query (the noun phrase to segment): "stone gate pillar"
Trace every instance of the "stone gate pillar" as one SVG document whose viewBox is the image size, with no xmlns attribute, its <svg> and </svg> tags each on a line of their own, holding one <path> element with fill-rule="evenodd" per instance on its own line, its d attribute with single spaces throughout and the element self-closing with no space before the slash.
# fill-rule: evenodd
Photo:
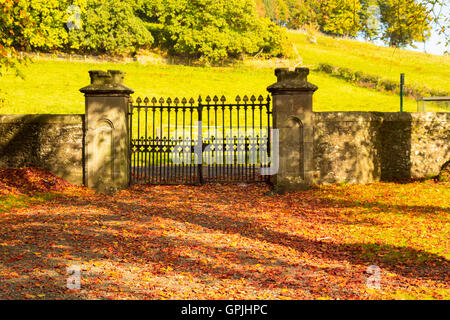
<svg viewBox="0 0 450 320">
<path fill-rule="evenodd" d="M 278 172 L 274 180 L 274 186 L 276 191 L 294 190 L 300 190 L 309 188 L 313 181 L 313 173 L 314 169 L 313 158 L 313 123 L 312 98 L 313 94 L 319 87 L 307 82 L 308 68 L 296 68 L 293 72 L 286 68 L 278 68 L 274 71 L 277 78 L 277 82 L 266 89 L 272 94 L 273 100 L 273 128 L 279 130 L 279 165 Z"/>
<path fill-rule="evenodd" d="M 123 84 L 124 72 L 117 70 L 106 71 L 89 71 L 91 84 L 79 90 L 85 95 L 85 134 L 84 157 L 84 184 L 88 187 L 100 192 L 108 193 L 128 187 L 129 179 L 128 153 L 129 149 L 129 128 L 127 118 L 130 94 L 135 92 Z"/>
</svg>

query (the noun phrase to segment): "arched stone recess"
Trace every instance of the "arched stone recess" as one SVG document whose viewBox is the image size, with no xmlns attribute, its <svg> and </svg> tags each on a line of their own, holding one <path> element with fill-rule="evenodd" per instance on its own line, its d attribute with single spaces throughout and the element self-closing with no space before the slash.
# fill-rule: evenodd
<svg viewBox="0 0 450 320">
<path fill-rule="evenodd" d="M 90 149 L 88 155 L 90 164 L 89 171 L 89 176 L 91 177 L 98 176 L 96 188 L 100 187 L 104 189 L 114 184 L 115 180 L 114 171 L 114 161 L 116 157 L 115 153 L 114 124 L 108 119 L 101 118 L 103 119 L 98 120 L 94 127 L 89 129 L 91 137 Z"/>
<path fill-rule="evenodd" d="M 294 161 L 298 162 L 298 171 L 301 179 L 305 180 L 304 167 L 304 157 L 305 149 L 303 144 L 304 140 L 304 133 L 303 131 L 304 127 L 303 123 L 300 118 L 294 115 L 288 116 L 284 127 L 288 129 L 290 134 L 292 143 L 299 148 L 293 148 L 290 152 L 291 155 L 285 160 L 290 161 Z"/>
</svg>

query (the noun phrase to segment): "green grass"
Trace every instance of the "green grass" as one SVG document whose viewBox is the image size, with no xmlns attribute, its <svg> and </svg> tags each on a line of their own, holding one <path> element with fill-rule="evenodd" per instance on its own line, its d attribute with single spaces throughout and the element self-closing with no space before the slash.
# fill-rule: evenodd
<svg viewBox="0 0 450 320">
<path fill-rule="evenodd" d="M 89 83 L 88 70 L 120 69 L 127 73 L 125 83 L 136 92 L 134 96 L 179 97 L 196 98 L 200 95 L 224 95 L 229 99 L 234 99 L 236 95 L 267 94 L 266 87 L 276 81 L 270 62 L 257 61 L 253 66 L 243 63 L 230 67 L 200 67 L 177 65 L 143 65 L 136 63 L 89 63 L 62 61 L 35 61 L 22 68 L 26 79 L 17 78 L 11 75 L 0 78 L 0 97 L 5 96 L 3 106 L 0 105 L 0 114 L 52 113 L 57 114 L 75 114 L 84 113 L 84 97 L 78 90 Z M 395 94 L 359 86 L 338 77 L 314 70 L 320 62 L 378 76 L 384 79 L 398 82 L 400 73 L 405 73 L 407 85 L 450 91 L 450 57 L 440 56 L 378 46 L 353 40 L 337 39 L 322 35 L 316 35 L 316 43 L 309 42 L 307 34 L 290 31 L 289 36 L 301 57 L 301 64 L 312 69 L 309 80 L 320 88 L 314 95 L 314 111 L 399 111 L 399 96 Z M 404 110 L 412 112 L 417 110 L 417 102 L 412 98 L 404 98 Z M 296 65 L 300 60 L 287 62 L 291 66 Z"/>
<path fill-rule="evenodd" d="M 1 93 L 6 93 L 6 101 L 0 109 L 0 114 L 21 114 L 34 113 L 75 114 L 84 113 L 84 97 L 78 90 L 89 83 L 88 70 L 96 70 L 119 69 L 126 72 L 125 84 L 136 91 L 135 96 L 192 97 L 196 98 L 200 95 L 224 95 L 229 99 L 234 99 L 236 95 L 253 94 L 267 94 L 266 87 L 276 81 L 273 68 L 239 67 L 198 67 L 174 65 L 141 65 L 137 63 L 126 64 L 122 63 L 117 64 L 107 63 L 103 64 L 57 61 L 38 61 L 24 67 L 25 79 L 8 76 L 0 78 Z M 319 89 L 314 95 L 314 111 L 399 111 L 399 100 L 398 96 L 358 86 L 329 75 L 317 72 L 310 72 L 309 81 L 317 85 Z M 416 101 L 408 98 L 405 101 L 405 111 L 416 111 Z"/>
<path fill-rule="evenodd" d="M 308 39 L 308 35 L 303 33 L 293 32 L 289 32 L 289 38 L 296 47 L 299 54 L 303 60 L 303 64 L 311 67 L 315 67 L 320 63 L 327 63 L 335 66 L 348 68 L 356 71 L 360 71 L 370 74 L 377 75 L 385 79 L 389 79 L 395 81 L 399 81 L 400 73 L 405 73 L 405 80 L 407 85 L 409 84 L 419 87 L 424 86 L 430 88 L 439 88 L 444 91 L 450 91 L 450 56 L 427 54 L 400 49 L 380 47 L 373 44 L 346 39 L 336 39 L 331 37 L 320 35 L 316 35 L 316 43 L 311 43 Z"/>
<path fill-rule="evenodd" d="M 0 196 L 0 212 L 7 212 L 14 208 L 22 208 L 27 207 L 33 204 L 40 202 L 48 201 L 56 197 L 56 194 L 48 193 L 39 193 L 32 196 L 24 195 L 15 195 L 13 194 Z"/>
</svg>

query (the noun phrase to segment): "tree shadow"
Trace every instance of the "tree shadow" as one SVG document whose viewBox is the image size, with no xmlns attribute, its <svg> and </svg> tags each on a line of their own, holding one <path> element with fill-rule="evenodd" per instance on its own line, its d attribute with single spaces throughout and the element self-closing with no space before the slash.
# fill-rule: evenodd
<svg viewBox="0 0 450 320">
<path fill-rule="evenodd" d="M 170 266 L 177 272 L 184 272 L 204 280 L 211 277 L 221 279 L 245 279 L 256 288 L 288 288 L 308 292 L 314 288 L 312 284 L 320 274 L 328 278 L 337 275 L 356 279 L 364 286 L 364 266 L 377 265 L 382 269 L 410 279 L 432 280 L 445 284 L 448 280 L 449 261 L 442 256 L 424 251 L 400 246 L 357 242 L 345 244 L 310 239 L 304 236 L 275 230 L 267 221 L 244 215 L 227 215 L 220 213 L 230 205 L 239 212 L 258 205 L 259 200 L 270 202 L 271 198 L 261 195 L 261 199 L 231 199 L 218 189 L 212 193 L 209 186 L 193 187 L 190 193 L 183 192 L 183 187 L 159 187 L 135 186 L 129 191 L 134 198 L 124 195 L 89 197 L 67 196 L 53 199 L 50 206 L 57 208 L 58 213 L 52 213 L 47 205 L 32 215 L 11 215 L 2 221 L 4 225 L 13 226 L 10 233 L 1 235 L 1 240 L 9 244 L 0 248 L 9 251 L 8 257 L 14 260 L 1 260 L 2 269 L 11 268 L 17 272 L 37 268 L 49 270 L 64 263 L 64 252 L 69 251 L 74 262 L 104 260 L 120 264 L 126 259 L 137 261 L 164 277 L 158 270 L 158 266 Z M 189 238 L 188 234 L 181 239 L 158 233 L 148 234 L 139 230 L 152 230 L 155 218 L 170 219 L 171 223 L 189 224 L 227 235 L 237 235 L 256 241 L 295 250 L 300 256 L 305 253 L 312 257 L 325 260 L 327 265 L 314 265 L 313 261 L 293 260 L 284 260 L 275 256 L 267 257 L 246 246 L 218 246 L 197 238 Z M 180 254 L 183 248 L 195 249 L 201 247 L 201 253 L 211 258 L 218 256 L 229 257 L 225 262 L 196 259 Z M 318 284 L 321 289 L 332 290 L 337 297 L 357 296 L 353 288 L 341 289 L 332 289 L 326 280 Z M 323 201 L 320 206 L 325 209 L 340 206 L 361 205 L 350 202 Z M 249 271 L 256 263 L 275 270 L 271 275 L 255 271 Z M 284 196 L 279 196 L 272 209 L 291 206 Z M 9 284 L 9 288 L 28 284 L 27 280 L 21 278 L 17 281 Z M 314 219 L 313 212 L 298 219 Z M 114 242 L 118 243 L 113 252 L 108 250 Z M 246 191 L 236 189 L 232 197 Z M 18 235 L 23 243 L 12 242 Z M 93 272 L 93 276 L 102 277 L 106 275 Z M 285 270 L 297 272 L 293 277 Z M 125 236 L 126 231 L 133 233 L 132 237 Z M 133 287 L 123 289 L 134 293 Z M 346 269 L 349 263 L 355 267 Z M 261 209 L 271 209 L 261 205 Z M 33 252 L 43 252 L 34 256 Z M 207 191 L 208 199 L 203 196 Z M 146 297 L 144 292 L 139 296 Z"/>
<path fill-rule="evenodd" d="M 450 268 L 449 261 L 440 255 L 408 247 L 380 244 L 357 243 L 341 244 L 310 239 L 303 237 L 273 230 L 268 226 L 250 218 L 224 216 L 219 213 L 203 212 L 201 210 L 186 206 L 184 212 L 171 209 L 162 202 L 151 207 L 133 204 L 131 210 L 149 214 L 149 217 L 157 216 L 174 220 L 198 225 L 204 228 L 226 233 L 239 234 L 245 237 L 291 248 L 299 252 L 304 252 L 320 258 L 352 263 L 370 265 L 375 264 L 385 269 L 409 278 L 432 279 L 438 281 L 444 281 L 443 270 Z M 427 207 L 405 207 L 410 212 L 417 210 L 423 210 L 428 213 L 431 209 Z M 118 199 L 117 204 L 122 207 L 118 212 L 130 205 Z M 141 190 L 141 197 L 150 201 L 154 200 Z M 209 198 L 208 202 L 217 200 L 218 194 Z M 352 202 L 338 204 L 349 206 L 355 206 Z M 336 202 L 329 202 L 329 207 L 335 207 Z M 132 191 L 140 194 L 137 190 Z M 405 209 L 402 205 L 398 207 Z"/>
</svg>

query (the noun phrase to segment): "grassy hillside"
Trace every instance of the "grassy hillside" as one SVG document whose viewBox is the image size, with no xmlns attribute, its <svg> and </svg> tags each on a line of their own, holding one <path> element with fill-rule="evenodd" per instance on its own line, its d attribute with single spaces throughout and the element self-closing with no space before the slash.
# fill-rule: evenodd
<svg viewBox="0 0 450 320">
<path fill-rule="evenodd" d="M 26 80 L 9 76 L 0 79 L 0 88 L 7 93 L 5 105 L 0 108 L 0 113 L 61 113 L 84 113 L 84 97 L 78 90 L 89 83 L 88 71 L 100 69 L 120 69 L 127 73 L 125 83 L 136 91 L 135 95 L 146 96 L 196 97 L 200 95 L 224 95 L 228 98 L 233 98 L 238 94 L 267 94 L 266 87 L 276 81 L 273 68 L 253 68 L 249 67 L 219 68 L 196 67 L 169 65 L 141 65 L 136 63 L 128 64 L 95 64 L 75 62 L 47 61 L 40 61 L 28 65 L 25 70 Z M 320 87 L 314 96 L 314 110 L 319 111 L 345 110 L 398 111 L 399 97 L 390 94 L 356 86 L 345 81 L 322 73 L 312 72 L 308 80 Z M 417 108 L 414 99 L 406 99 L 406 108 L 412 112 Z"/>
<path fill-rule="evenodd" d="M 253 94 L 267 94 L 266 87 L 275 82 L 274 67 L 268 62 L 257 63 L 251 66 L 244 63 L 233 67 L 197 67 L 177 65 L 146 65 L 135 63 L 91 63 L 60 61 L 36 61 L 24 67 L 25 80 L 11 76 L 0 77 L 0 95 L 6 98 L 0 109 L 1 114 L 46 113 L 84 113 L 84 98 L 78 90 L 89 83 L 88 70 L 96 70 L 119 69 L 127 72 L 125 83 L 136 91 L 135 96 L 194 97 L 200 95 L 224 95 L 232 100 L 236 95 Z M 310 43 L 306 34 L 291 32 L 289 36 L 301 57 L 302 64 L 311 68 L 309 80 L 320 88 L 314 95 L 314 111 L 399 111 L 399 96 L 390 92 L 382 92 L 347 81 L 336 76 L 314 70 L 320 62 L 372 74 L 398 82 L 400 72 L 406 73 L 406 83 L 450 91 L 450 58 L 445 56 L 437 56 L 402 50 L 378 47 L 374 45 L 351 40 L 339 40 L 320 35 L 316 36 L 317 43 Z M 405 98 L 404 111 L 416 111 L 417 105 L 413 98 Z M 285 64 L 292 67 L 298 64 L 299 60 L 294 60 Z"/>
<path fill-rule="evenodd" d="M 418 87 L 438 88 L 442 91 L 450 92 L 450 56 L 441 56 L 421 53 L 407 50 L 384 47 L 380 47 L 370 43 L 362 42 L 346 39 L 337 39 L 319 34 L 315 36 L 316 44 L 309 41 L 310 36 L 304 33 L 296 32 L 290 32 L 289 37 L 291 41 L 295 46 L 305 65 L 315 68 L 321 63 L 325 63 L 340 67 L 349 68 L 355 71 L 360 71 L 398 82 L 400 73 L 405 73 L 406 84 Z"/>
</svg>

